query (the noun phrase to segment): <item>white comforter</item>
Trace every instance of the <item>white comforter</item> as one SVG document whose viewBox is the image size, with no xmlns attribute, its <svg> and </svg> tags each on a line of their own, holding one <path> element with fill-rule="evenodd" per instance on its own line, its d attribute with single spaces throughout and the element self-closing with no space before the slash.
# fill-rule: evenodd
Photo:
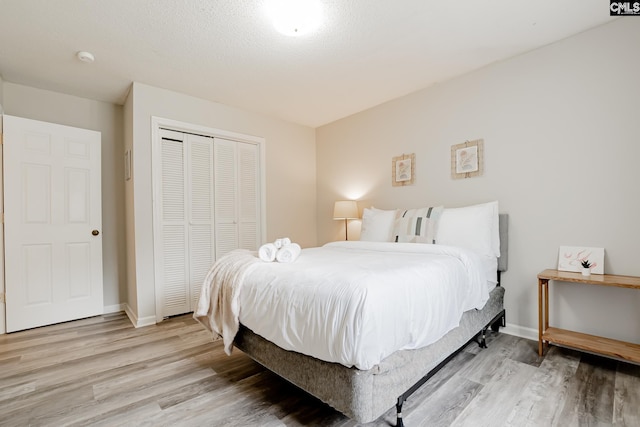
<svg viewBox="0 0 640 427">
<path fill-rule="evenodd" d="M 365 370 L 373 367 L 396 350 L 420 348 L 436 341 L 449 331 L 457 326 L 464 311 L 475 308 L 482 308 L 488 299 L 487 278 L 479 256 L 472 252 L 453 247 L 410 243 L 334 242 L 319 248 L 304 249 L 296 262 L 287 264 L 273 263 L 261 263 L 254 265 L 246 276 L 239 294 L 239 321 L 254 332 L 283 348 L 305 354 L 319 359 Z"/>
</svg>

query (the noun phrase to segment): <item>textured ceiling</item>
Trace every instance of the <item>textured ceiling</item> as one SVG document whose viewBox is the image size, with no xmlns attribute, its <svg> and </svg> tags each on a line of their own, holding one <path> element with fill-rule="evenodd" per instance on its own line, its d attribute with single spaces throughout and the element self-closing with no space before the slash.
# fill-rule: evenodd
<svg viewBox="0 0 640 427">
<path fill-rule="evenodd" d="M 164 88 L 313 127 L 327 123 L 403 95 L 567 37 L 610 21 L 608 6 L 601 0 L 323 0 L 324 24 L 312 35 L 296 38 L 279 35 L 268 21 L 262 0 L 0 0 L 0 75 L 6 81 L 108 102 L 123 103 L 132 81 Z M 97 60 L 90 64 L 79 62 L 74 55 L 81 50 L 91 51 Z"/>
</svg>

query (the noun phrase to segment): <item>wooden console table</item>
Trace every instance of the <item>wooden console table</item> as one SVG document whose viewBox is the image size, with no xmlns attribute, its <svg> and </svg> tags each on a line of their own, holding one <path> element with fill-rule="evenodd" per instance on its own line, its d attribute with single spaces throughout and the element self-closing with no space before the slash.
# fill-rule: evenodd
<svg viewBox="0 0 640 427">
<path fill-rule="evenodd" d="M 539 356 L 543 355 L 545 344 L 554 343 L 581 350 L 636 363 L 640 363 L 640 344 L 630 343 L 553 327 L 549 327 L 549 281 L 572 282 L 587 285 L 595 285 L 628 288 L 640 290 L 640 277 L 600 274 L 584 276 L 580 273 L 560 271 L 549 269 L 538 274 L 539 337 Z"/>
</svg>

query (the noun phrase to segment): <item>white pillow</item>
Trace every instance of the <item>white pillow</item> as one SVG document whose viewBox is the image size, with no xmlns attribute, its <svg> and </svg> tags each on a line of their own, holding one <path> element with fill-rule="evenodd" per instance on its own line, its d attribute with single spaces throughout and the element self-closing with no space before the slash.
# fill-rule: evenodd
<svg viewBox="0 0 640 427">
<path fill-rule="evenodd" d="M 486 203 L 458 208 L 445 208 L 440 218 L 437 230 L 436 239 L 438 244 L 461 247 L 475 251 L 483 255 L 500 257 L 500 249 L 498 215 L 498 201 Z"/>
<path fill-rule="evenodd" d="M 391 241 L 391 236 L 396 214 L 396 210 L 382 210 L 372 207 L 363 209 L 362 223 L 360 239 L 362 241 L 366 241 L 387 242 Z"/>
</svg>

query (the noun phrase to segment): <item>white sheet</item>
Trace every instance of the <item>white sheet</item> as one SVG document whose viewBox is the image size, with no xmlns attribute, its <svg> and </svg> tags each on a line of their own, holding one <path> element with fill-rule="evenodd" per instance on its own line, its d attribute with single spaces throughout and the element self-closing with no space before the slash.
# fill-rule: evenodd
<svg viewBox="0 0 640 427">
<path fill-rule="evenodd" d="M 486 271 L 479 256 L 472 252 L 454 247 L 409 243 L 354 242 L 334 242 L 319 248 L 304 249 L 295 263 L 288 264 L 270 263 L 257 264 L 247 276 L 240 293 L 240 322 L 256 333 L 285 349 L 299 352 L 319 359 L 365 370 L 373 367 L 396 350 L 418 348 L 431 344 L 458 325 L 463 312 L 473 308 L 482 308 L 488 299 Z"/>
</svg>

